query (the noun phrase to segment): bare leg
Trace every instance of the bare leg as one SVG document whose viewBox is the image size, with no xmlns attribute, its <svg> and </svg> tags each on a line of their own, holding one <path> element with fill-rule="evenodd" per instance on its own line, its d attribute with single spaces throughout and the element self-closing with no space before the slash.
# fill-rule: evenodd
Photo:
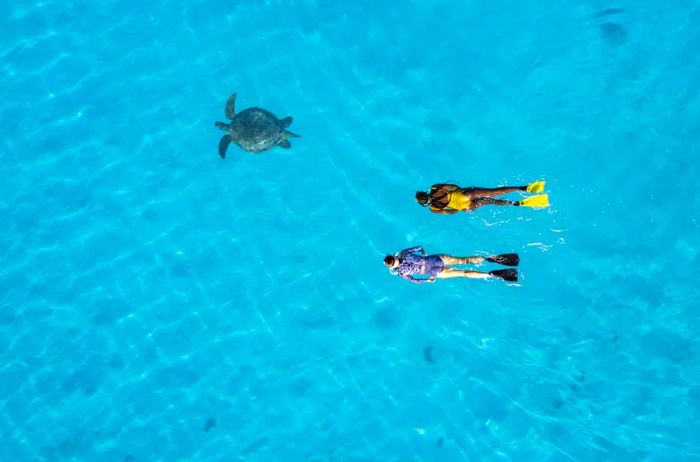
<svg viewBox="0 0 700 462">
<path fill-rule="evenodd" d="M 489 273 L 475 271 L 461 270 L 449 268 L 445 268 L 445 269 L 436 275 L 436 278 L 444 279 L 449 278 L 457 278 L 461 277 L 465 278 L 482 279 L 488 279 L 492 277 Z"/>
<path fill-rule="evenodd" d="M 472 264 L 481 263 L 485 261 L 484 257 L 475 256 L 473 257 L 455 257 L 447 255 L 439 255 L 439 256 L 445 264 L 447 266 L 455 265 Z"/>
<path fill-rule="evenodd" d="M 470 199 L 478 197 L 487 197 L 496 196 L 518 191 L 526 191 L 527 186 L 518 186 L 516 187 L 508 187 L 488 188 L 470 187 L 462 188 L 461 191 Z"/>
<path fill-rule="evenodd" d="M 500 199 L 495 199 L 488 197 L 479 197 L 471 199 L 468 209 L 471 211 L 476 209 L 485 205 L 495 205 L 499 206 L 510 205 L 517 205 L 517 201 L 512 201 Z"/>
</svg>

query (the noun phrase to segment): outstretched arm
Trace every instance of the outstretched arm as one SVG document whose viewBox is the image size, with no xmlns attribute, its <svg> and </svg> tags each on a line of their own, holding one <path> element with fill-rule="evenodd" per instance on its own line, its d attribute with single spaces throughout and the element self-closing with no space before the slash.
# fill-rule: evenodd
<svg viewBox="0 0 700 462">
<path fill-rule="evenodd" d="M 431 192 L 436 190 L 443 189 L 447 191 L 453 191 L 461 189 L 458 185 L 454 184 L 436 184 L 431 187 Z"/>
<path fill-rule="evenodd" d="M 406 280 L 417 284 L 430 283 L 435 281 L 435 278 L 431 277 L 427 279 L 424 279 L 416 278 L 411 275 L 403 274 L 399 273 L 399 276 Z"/>
<path fill-rule="evenodd" d="M 458 210 L 445 208 L 441 209 L 430 206 L 430 211 L 439 214 L 453 214 L 458 212 Z"/>
<path fill-rule="evenodd" d="M 426 255 L 426 251 L 424 250 L 422 246 L 416 246 L 404 250 L 400 252 L 400 256 L 401 256 L 415 252 L 419 252 L 423 255 L 425 256 Z"/>
</svg>

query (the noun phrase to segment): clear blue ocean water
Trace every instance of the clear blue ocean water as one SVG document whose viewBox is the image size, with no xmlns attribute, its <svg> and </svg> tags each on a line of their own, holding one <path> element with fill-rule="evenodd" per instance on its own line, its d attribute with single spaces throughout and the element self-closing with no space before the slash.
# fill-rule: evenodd
<svg viewBox="0 0 700 462">
<path fill-rule="evenodd" d="M 700 4 L 697 0 L 655 1 L 357 0 L 247 0 L 220 2 L 4 0 L 0 10 L 0 461 L 356 461 L 700 461 L 700 331 L 698 195 L 700 114 Z M 452 280 L 417 286 L 390 275 L 380 261 L 385 254 L 421 244 L 430 252 L 462 255 L 519 252 L 521 282 Z M 489 208 L 453 216 L 434 216 L 414 203 L 414 192 L 446 179 L 477 187 L 524 183 L 546 178 L 552 206 L 548 209 Z M 293 115 L 293 148 L 251 156 L 232 146 L 224 162 L 216 152 L 225 100 L 235 90 L 238 109 L 261 105 L 281 117 Z"/>
</svg>

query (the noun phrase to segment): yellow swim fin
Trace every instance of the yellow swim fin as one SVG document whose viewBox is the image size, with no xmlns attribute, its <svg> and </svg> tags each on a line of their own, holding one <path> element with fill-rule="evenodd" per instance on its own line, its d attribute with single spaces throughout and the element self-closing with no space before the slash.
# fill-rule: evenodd
<svg viewBox="0 0 700 462">
<path fill-rule="evenodd" d="M 537 181 L 532 183 L 527 186 L 526 191 L 532 193 L 540 193 L 544 191 L 545 183 L 545 181 Z"/>
<path fill-rule="evenodd" d="M 549 206 L 548 194 L 540 194 L 542 195 L 537 195 L 529 197 L 517 202 L 518 205 L 521 206 L 536 208 L 543 208 Z"/>
</svg>

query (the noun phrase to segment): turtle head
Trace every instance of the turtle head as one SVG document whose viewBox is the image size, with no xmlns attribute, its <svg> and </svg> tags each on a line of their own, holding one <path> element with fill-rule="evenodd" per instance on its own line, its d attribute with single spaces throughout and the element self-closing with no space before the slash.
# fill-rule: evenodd
<svg viewBox="0 0 700 462">
<path fill-rule="evenodd" d="M 228 131 L 229 129 L 229 125 L 225 123 L 216 121 L 218 122 L 215 122 L 215 127 L 220 129 L 223 130 Z"/>
</svg>

